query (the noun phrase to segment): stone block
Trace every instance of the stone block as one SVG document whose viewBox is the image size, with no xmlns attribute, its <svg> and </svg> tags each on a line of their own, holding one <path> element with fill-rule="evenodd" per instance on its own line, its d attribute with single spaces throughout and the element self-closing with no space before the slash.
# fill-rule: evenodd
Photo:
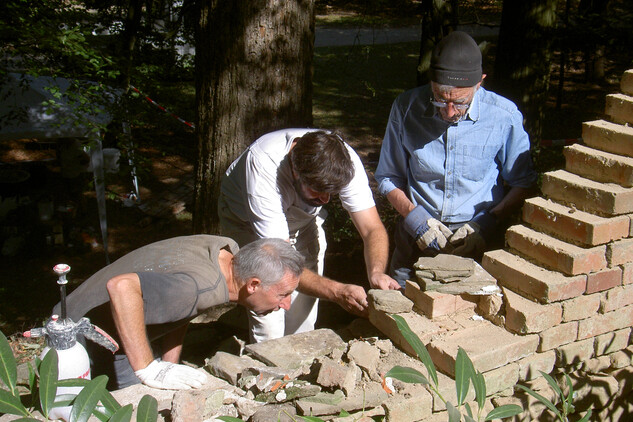
<svg viewBox="0 0 633 422">
<path fill-rule="evenodd" d="M 557 325 L 562 321 L 562 308 L 560 304 L 539 304 L 524 298 L 508 289 L 504 289 L 503 293 L 504 295 L 506 329 L 517 334 L 522 334 L 537 333 Z"/>
<path fill-rule="evenodd" d="M 357 380 L 360 380 L 361 372 L 359 367 L 354 364 L 348 364 L 328 358 L 323 358 L 318 361 L 320 363 L 316 382 L 319 385 L 331 391 L 337 389 L 343 390 L 348 397 L 354 390 Z"/>
<path fill-rule="evenodd" d="M 615 267 L 592 273 L 587 275 L 587 289 L 586 293 L 590 294 L 614 288 L 622 284 L 622 269 L 619 267 Z"/>
<path fill-rule="evenodd" d="M 633 263 L 622 264 L 623 273 L 622 284 L 625 285 L 633 284 Z"/>
<path fill-rule="evenodd" d="M 523 220 L 540 231 L 547 233 L 559 239 L 583 246 L 594 246 L 603 244 L 619 239 L 629 236 L 630 220 L 627 216 L 620 216 L 609 218 L 605 218 L 568 207 L 540 197 L 526 199 L 523 209 Z"/>
<path fill-rule="evenodd" d="M 600 374 L 580 375 L 573 374 L 571 377 L 575 395 L 574 401 L 574 405 L 577 409 L 579 414 L 584 413 L 585 409 L 601 409 L 607 407 L 614 397 L 618 392 L 618 383 L 616 379 L 609 375 Z"/>
<path fill-rule="evenodd" d="M 527 381 L 542 377 L 540 371 L 550 374 L 553 369 L 556 361 L 556 354 L 554 350 L 550 350 L 543 353 L 535 353 L 516 362 L 519 364 L 519 381 Z"/>
<path fill-rule="evenodd" d="M 611 153 L 624 155 L 629 157 L 633 157 L 633 127 L 613 123 L 603 120 L 597 120 L 582 123 L 582 135 L 585 145 Z"/>
<path fill-rule="evenodd" d="M 628 327 L 633 326 L 633 305 L 630 305 L 623 308 L 608 313 L 595 315 L 589 318 L 579 321 L 578 338 L 580 340 L 596 336 Z"/>
<path fill-rule="evenodd" d="M 556 363 L 556 367 L 563 367 L 580 364 L 579 365 L 593 357 L 594 348 L 593 345 L 593 339 L 587 339 L 567 344 L 555 349 L 557 359 Z"/>
<path fill-rule="evenodd" d="M 605 112 L 610 118 L 610 120 L 616 123 L 629 124 L 633 124 L 633 97 L 631 96 L 617 93 L 615 94 L 608 94 L 606 97 Z"/>
<path fill-rule="evenodd" d="M 627 286 L 617 287 L 612 289 L 608 291 L 603 295 L 600 310 L 603 313 L 607 313 L 611 311 L 619 309 L 629 305 L 633 304 L 633 285 L 625 285 Z"/>
<path fill-rule="evenodd" d="M 408 299 L 398 290 L 388 290 L 372 289 L 368 291 L 368 302 L 373 309 L 384 312 L 394 314 L 410 312 L 414 304 Z"/>
<path fill-rule="evenodd" d="M 388 314 L 378 311 L 372 311 L 370 307 L 369 316 L 370 322 L 383 333 L 396 345 L 411 356 L 416 356 L 416 353 L 400 332 L 394 319 Z M 413 332 L 417 334 L 423 344 L 427 344 L 432 336 L 437 334 L 442 330 L 439 326 L 426 317 L 414 312 L 403 314 L 398 314 L 403 317 Z"/>
<path fill-rule="evenodd" d="M 633 186 L 633 158 L 601 151 L 578 144 L 574 144 L 565 148 L 564 153 L 566 161 L 565 169 L 570 172 L 575 174 L 597 182 L 608 183 L 614 183 L 625 187 L 629 187 Z"/>
<path fill-rule="evenodd" d="M 594 346 L 595 356 L 599 356 L 612 353 L 627 348 L 629 341 L 631 332 L 631 328 L 625 328 L 623 329 L 597 336 L 594 339 Z"/>
<path fill-rule="evenodd" d="M 582 370 L 588 373 L 593 374 L 598 374 L 606 372 L 610 368 L 611 364 L 611 358 L 607 355 L 603 355 L 590 359 L 583 364 Z"/>
<path fill-rule="evenodd" d="M 626 188 L 618 185 L 596 182 L 563 170 L 544 173 L 541 188 L 544 195 L 559 202 L 587 212 L 605 216 L 610 216 L 633 213 L 633 188 Z"/>
<path fill-rule="evenodd" d="M 409 420 L 414 421 L 421 420 L 431 415 L 433 407 L 433 398 L 431 393 L 422 385 L 407 384 L 403 390 L 399 390 L 396 394 L 390 396 L 382 405 L 385 412 L 385 421 L 397 422 Z"/>
<path fill-rule="evenodd" d="M 563 321 L 566 322 L 585 319 L 595 315 L 599 310 L 602 298 L 601 294 L 594 294 L 592 295 L 585 295 L 562 302 L 563 312 Z"/>
<path fill-rule="evenodd" d="M 486 394 L 489 396 L 495 394 L 504 390 L 513 388 L 519 380 L 519 364 L 515 362 L 499 368 L 483 373 L 486 385 Z"/>
<path fill-rule="evenodd" d="M 517 336 L 510 333 L 504 329 L 484 320 L 477 324 L 450 332 L 431 340 L 427 347 L 437 368 L 450 376 L 454 376 L 454 368 L 457 352 L 460 347 L 466 352 L 477 370 L 482 373 L 505 365 L 518 360 L 535 352 L 540 338 L 536 335 Z"/>
<path fill-rule="evenodd" d="M 609 266 L 613 266 L 625 264 L 633 261 L 633 238 L 626 238 L 628 239 L 623 239 L 612 242 L 607 245 L 606 256 Z"/>
<path fill-rule="evenodd" d="M 633 351 L 631 346 L 627 348 L 616 352 L 609 355 L 611 361 L 611 365 L 613 369 L 621 369 L 633 365 Z"/>
<path fill-rule="evenodd" d="M 445 400 L 453 404 L 457 404 L 457 398 L 455 385 L 455 381 L 453 378 L 441 373 L 437 373 L 438 379 L 438 390 L 439 392 Z M 437 412 L 444 411 L 446 408 L 445 404 L 433 393 L 433 412 Z M 471 385 L 464 401 L 470 403 L 475 400 L 474 390 Z"/>
<path fill-rule="evenodd" d="M 498 284 L 520 294 L 525 297 L 537 300 L 542 303 L 554 302 L 569 299 L 583 295 L 586 289 L 586 275 L 569 276 L 545 269 L 505 250 L 496 250 L 484 253 L 482 264 L 487 271 L 497 279 Z"/>
<path fill-rule="evenodd" d="M 569 343 L 576 341 L 578 333 L 578 322 L 576 321 L 561 324 L 543 331 L 539 334 L 540 342 L 538 349 L 539 352 L 544 352 Z"/>
<path fill-rule="evenodd" d="M 607 267 L 607 261 L 605 256 L 606 246 L 598 246 L 590 248 L 583 248 L 559 240 L 521 225 L 510 226 L 506 233 L 506 241 L 509 247 L 513 248 L 523 255 L 535 260 L 544 266 L 556 271 L 559 271 L 568 275 L 575 275 L 584 274 L 601 270 Z"/>
</svg>

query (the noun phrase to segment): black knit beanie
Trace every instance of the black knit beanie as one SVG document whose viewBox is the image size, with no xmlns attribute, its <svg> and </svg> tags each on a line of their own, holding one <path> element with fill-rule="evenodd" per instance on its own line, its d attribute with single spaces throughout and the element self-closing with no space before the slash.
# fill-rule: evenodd
<svg viewBox="0 0 633 422">
<path fill-rule="evenodd" d="M 481 52 L 477 44 L 471 36 L 464 32 L 458 31 L 454 31 L 440 41 L 435 47 L 431 58 L 430 73 L 430 79 L 438 84 L 460 87 L 470 87 L 475 85 L 481 81 L 482 75 L 482 57 Z"/>
</svg>

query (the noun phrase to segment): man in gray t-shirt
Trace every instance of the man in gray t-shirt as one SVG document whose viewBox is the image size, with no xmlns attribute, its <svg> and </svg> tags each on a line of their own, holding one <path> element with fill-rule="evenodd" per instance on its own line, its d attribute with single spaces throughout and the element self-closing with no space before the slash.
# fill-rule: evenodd
<svg viewBox="0 0 633 422">
<path fill-rule="evenodd" d="M 206 377 L 203 372 L 179 364 L 183 340 L 189 321 L 212 306 L 229 302 L 235 302 L 260 315 L 290 307 L 290 296 L 297 286 L 305 259 L 286 242 L 280 239 L 262 239 L 239 248 L 233 240 L 225 237 L 206 235 L 178 237 L 156 242 L 133 251 L 97 272 L 78 287 L 67 298 L 67 316 L 76 322 L 85 315 L 94 324 L 108 332 L 121 345 L 121 350 L 113 356 L 87 342 L 94 375 L 104 373 L 110 376 L 111 388 L 121 388 L 141 382 L 153 388 L 184 389 L 201 386 Z M 153 351 L 150 343 L 157 341 L 161 352 Z M 60 303 L 53 312 L 59 313 Z M 156 353 L 160 358 L 154 359 Z"/>
</svg>

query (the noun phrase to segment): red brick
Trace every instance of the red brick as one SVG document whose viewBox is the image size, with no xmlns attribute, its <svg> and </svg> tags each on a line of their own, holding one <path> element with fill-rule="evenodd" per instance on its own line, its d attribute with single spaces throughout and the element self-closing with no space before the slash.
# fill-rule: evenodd
<svg viewBox="0 0 633 422">
<path fill-rule="evenodd" d="M 535 353 L 518 361 L 519 367 L 519 377 L 520 381 L 527 381 L 538 378 L 542 376 L 539 371 L 542 371 L 549 374 L 553 370 L 556 359 L 555 353 L 553 350 L 542 353 Z"/>
<path fill-rule="evenodd" d="M 613 184 L 606 184 L 593 181 L 563 170 L 557 170 L 543 174 L 542 188 L 543 195 L 565 204 L 573 204 L 574 208 L 605 216 L 610 216 L 633 213 L 633 188 L 627 188 Z"/>
<path fill-rule="evenodd" d="M 578 339 L 580 340 L 593 337 L 633 325 L 633 305 L 630 305 L 623 308 L 603 314 L 599 314 L 589 318 L 579 321 L 579 326 Z"/>
<path fill-rule="evenodd" d="M 559 240 L 521 225 L 516 225 L 509 228 L 506 233 L 506 239 L 508 246 L 529 257 L 549 268 L 570 275 L 576 275 L 598 271 L 606 268 L 607 264 L 605 256 L 606 249 L 603 245 L 591 248 L 582 248 Z"/>
<path fill-rule="evenodd" d="M 626 126 L 613 123 L 603 120 L 597 120 L 582 123 L 582 135 L 585 145 L 605 151 L 617 154 L 621 154 L 629 157 L 633 157 L 633 127 Z"/>
<path fill-rule="evenodd" d="M 611 218 L 605 218 L 581 211 L 573 209 L 540 197 L 526 199 L 523 209 L 523 220 L 539 230 L 561 239 L 585 246 L 593 246 L 607 243 L 614 240 L 629 236 L 630 226 L 630 218 L 626 216 L 619 216 Z"/>
<path fill-rule="evenodd" d="M 622 308 L 629 305 L 633 304 L 633 285 L 628 285 L 623 287 L 617 287 L 606 292 L 603 296 L 600 308 L 601 313 L 605 313 Z"/>
<path fill-rule="evenodd" d="M 562 346 L 556 349 L 557 360 L 556 365 L 557 367 L 574 365 L 585 362 L 593 357 L 593 339 L 586 339 L 586 340 L 570 343 Z"/>
<path fill-rule="evenodd" d="M 417 283 L 406 281 L 405 295 L 414 302 L 414 306 L 426 316 L 432 319 L 440 316 L 453 314 L 464 309 L 475 309 L 476 303 L 466 301 L 458 295 L 443 293 L 432 291 L 421 291 Z"/>
<path fill-rule="evenodd" d="M 554 349 L 562 345 L 576 341 L 578 333 L 578 321 L 573 321 L 571 322 L 562 324 L 543 331 L 539 334 L 540 342 L 538 349 L 539 352 L 543 352 Z"/>
<path fill-rule="evenodd" d="M 586 293 L 589 294 L 610 289 L 614 287 L 622 285 L 622 269 L 618 267 L 608 269 L 590 274 L 587 277 L 587 289 Z"/>
<path fill-rule="evenodd" d="M 622 284 L 624 285 L 633 284 L 633 263 L 622 264 L 623 273 Z"/>
<path fill-rule="evenodd" d="M 559 324 L 562 319 L 562 308 L 560 304 L 550 304 L 544 305 L 533 302 L 507 289 L 503 289 L 506 315 L 506 329 L 517 334 L 538 333 Z"/>
<path fill-rule="evenodd" d="M 378 329 L 383 333 L 396 345 L 405 352 L 413 356 L 417 355 L 406 339 L 402 335 L 394 319 L 388 314 L 382 311 L 373 310 L 370 306 L 369 313 L 369 321 Z M 425 317 L 414 312 L 404 313 L 399 315 L 404 318 L 411 329 L 420 339 L 424 344 L 428 343 L 431 337 L 438 334 L 441 330 L 439 326 Z"/>
<path fill-rule="evenodd" d="M 496 278 L 499 285 L 509 288 L 525 297 L 535 299 L 542 303 L 546 303 L 564 300 L 580 296 L 586 292 L 586 275 L 581 275 L 569 277 L 557 272 L 550 271 L 525 260 L 504 250 L 496 250 L 485 253 L 483 258 L 482 265 L 492 276 Z M 631 271 L 633 279 L 633 267 Z"/>
<path fill-rule="evenodd" d="M 536 335 L 530 335 L 522 336 L 514 335 L 502 328 L 498 327 L 487 321 L 482 321 L 478 324 L 454 331 L 435 337 L 427 347 L 437 368 L 450 376 L 454 376 L 454 370 L 455 360 L 459 347 L 464 349 L 478 371 L 485 372 L 518 360 L 535 352 L 540 338 Z"/>
<path fill-rule="evenodd" d="M 611 266 L 619 265 L 631 262 L 633 262 L 633 238 L 628 238 L 615 241 L 607 245 L 606 257 L 609 264 Z"/>
<path fill-rule="evenodd" d="M 565 148 L 564 153 L 566 165 L 565 169 L 570 172 L 595 181 L 607 183 L 615 183 L 627 187 L 633 186 L 633 158 L 601 151 L 577 144 Z"/>
<path fill-rule="evenodd" d="M 610 94 L 606 96 L 605 113 L 610 116 L 611 120 L 617 123 L 633 123 L 633 97 L 619 93 L 617 94 Z"/>
<path fill-rule="evenodd" d="M 602 335 L 596 336 L 594 340 L 594 352 L 596 356 L 608 354 L 624 349 L 628 346 L 631 331 L 630 327 L 613 332 L 610 332 Z"/>
<path fill-rule="evenodd" d="M 601 303 L 602 295 L 598 294 L 594 294 L 590 295 L 585 295 L 562 302 L 563 312 L 563 321 L 565 322 L 585 319 L 595 315 L 599 310 Z"/>
</svg>

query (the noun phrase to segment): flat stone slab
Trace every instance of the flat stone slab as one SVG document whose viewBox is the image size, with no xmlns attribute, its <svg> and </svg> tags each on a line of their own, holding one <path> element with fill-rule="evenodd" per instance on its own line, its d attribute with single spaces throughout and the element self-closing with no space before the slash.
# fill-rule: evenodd
<svg viewBox="0 0 633 422">
<path fill-rule="evenodd" d="M 415 282 L 419 285 L 422 291 L 437 291 L 435 292 L 457 295 L 464 293 L 474 295 L 488 295 L 500 292 L 496 279 L 472 259 L 443 254 L 441 254 L 433 258 L 421 257 L 414 265 L 416 276 Z M 471 274 L 464 277 L 455 276 L 453 281 L 448 282 L 442 277 L 437 278 L 424 277 L 429 272 L 435 272 L 438 271 L 453 271 L 456 273 L 462 272 L 465 274 Z M 452 269 L 448 268 L 453 265 Z"/>
<path fill-rule="evenodd" d="M 330 329 L 318 329 L 311 331 L 287 336 L 259 343 L 247 345 L 245 348 L 246 353 L 269 365 L 292 369 L 295 369 L 307 364 L 311 364 L 316 357 L 327 355 L 334 349 L 339 349 L 344 350 L 347 344 L 342 340 L 340 336 Z"/>
</svg>

